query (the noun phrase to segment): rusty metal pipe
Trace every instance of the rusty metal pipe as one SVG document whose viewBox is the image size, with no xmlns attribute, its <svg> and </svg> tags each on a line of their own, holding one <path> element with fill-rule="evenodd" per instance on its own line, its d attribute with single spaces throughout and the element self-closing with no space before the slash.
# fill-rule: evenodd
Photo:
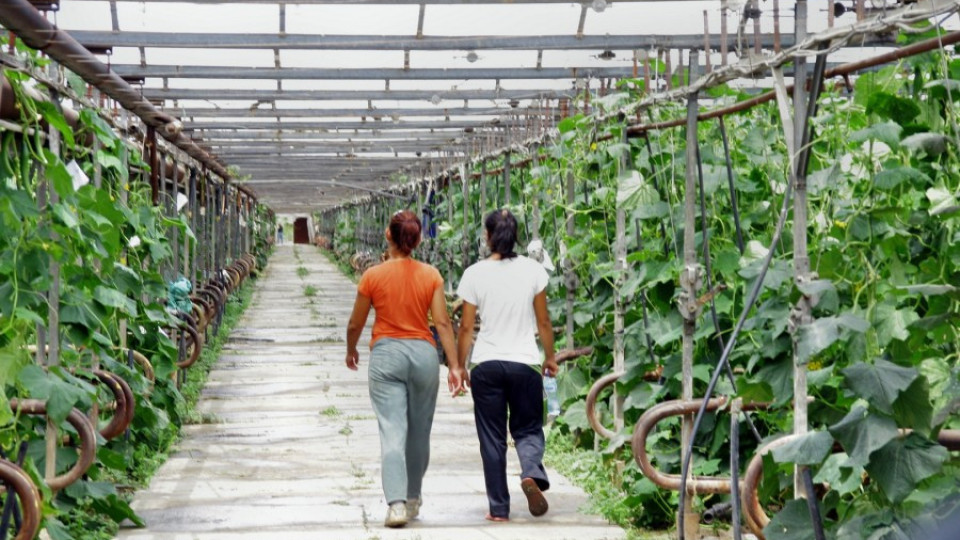
<svg viewBox="0 0 960 540">
<path fill-rule="evenodd" d="M 94 427 L 86 416 L 77 409 L 72 409 L 67 418 L 67 422 L 73 426 L 79 436 L 78 458 L 73 467 L 65 473 L 46 480 L 48 487 L 52 490 L 56 491 L 64 488 L 81 478 L 93 463 L 96 456 L 96 433 Z M 16 413 L 46 416 L 47 410 L 46 402 L 41 400 L 11 398 L 9 402 L 11 409 Z"/>
<path fill-rule="evenodd" d="M 758 449 L 748 465 L 742 484 L 742 503 L 746 523 L 759 540 L 766 540 L 762 530 L 771 521 L 759 501 L 758 489 L 763 470 L 763 456 L 775 449 L 795 440 L 803 435 L 789 435 L 773 441 Z M 938 436 L 938 442 L 949 450 L 954 451 L 960 451 L 960 430 L 941 430 Z M 900 429 L 901 434 L 905 436 L 913 431 L 908 429 Z M 840 451 L 843 449 L 835 446 L 834 451 Z"/>
<path fill-rule="evenodd" d="M 175 117 L 159 111 L 134 88 L 100 61 L 87 49 L 66 32 L 55 27 L 27 0 L 0 0 L 0 24 L 17 35 L 26 45 L 43 52 L 119 103 L 123 107 L 137 115 L 149 126 L 159 129 L 162 136 L 215 173 L 223 178 L 225 182 L 229 180 L 229 173 L 214 157 L 202 149 L 190 139 L 181 133 L 181 126 Z M 237 187 L 252 196 L 257 197 L 243 185 Z"/>
<path fill-rule="evenodd" d="M 616 432 L 609 429 L 602 425 L 596 411 L 596 404 L 599 394 L 606 388 L 618 380 L 624 373 L 610 373 L 597 380 L 591 387 L 587 396 L 585 405 L 587 418 L 588 422 L 596 433 L 603 438 L 610 440 L 616 436 Z"/>
<path fill-rule="evenodd" d="M 646 449 L 646 439 L 658 422 L 668 417 L 696 413 L 703 402 L 702 398 L 688 401 L 680 400 L 666 401 L 648 409 L 640 418 L 636 424 L 631 442 L 634 458 L 644 475 L 660 487 L 674 491 L 680 491 L 681 475 L 662 473 L 651 464 Z M 687 483 L 687 493 L 692 494 L 725 494 L 731 492 L 731 478 L 720 477 L 691 476 Z M 719 397 L 708 400 L 706 411 L 715 411 L 727 403 L 727 398 Z M 742 411 L 768 408 L 769 403 L 744 403 Z"/>
<path fill-rule="evenodd" d="M 5 486 L 10 486 L 19 499 L 23 514 L 19 531 L 13 540 L 32 540 L 36 535 L 40 527 L 41 506 L 41 497 L 39 491 L 25 471 L 17 465 L 5 459 L 0 459 L 0 493 L 6 492 Z M 13 497 L 13 493 L 7 496 Z"/>
</svg>

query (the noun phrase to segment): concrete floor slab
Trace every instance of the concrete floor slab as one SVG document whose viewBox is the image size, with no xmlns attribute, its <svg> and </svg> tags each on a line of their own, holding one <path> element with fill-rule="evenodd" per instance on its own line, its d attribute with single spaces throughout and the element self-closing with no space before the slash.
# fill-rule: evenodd
<svg viewBox="0 0 960 540">
<path fill-rule="evenodd" d="M 509 524 L 484 521 L 486 499 L 471 400 L 440 393 L 431 443 L 431 464 L 425 482 L 421 517 L 403 529 L 388 529 L 381 525 L 387 509 L 381 492 L 378 429 L 368 396 L 366 376 L 368 331 L 362 342 L 360 372 L 345 368 L 345 326 L 355 295 L 355 285 L 312 246 L 280 246 L 256 286 L 251 306 L 231 335 L 197 405 L 204 423 L 184 427 L 184 438 L 147 488 L 135 496 L 134 507 L 147 523 L 146 529 L 123 529 L 117 538 L 133 540 L 258 539 L 271 538 L 325 540 L 612 540 L 625 538 L 625 532 L 598 517 L 581 513 L 587 495 L 551 469 L 550 512 L 540 519 L 529 516 L 519 484 L 519 465 L 511 452 L 509 474 L 517 481 L 511 492 L 514 506 Z M 297 267 L 307 268 L 305 277 L 298 277 Z M 308 285 L 316 294 L 305 295 Z M 447 374 L 441 367 L 441 382 Z"/>
</svg>

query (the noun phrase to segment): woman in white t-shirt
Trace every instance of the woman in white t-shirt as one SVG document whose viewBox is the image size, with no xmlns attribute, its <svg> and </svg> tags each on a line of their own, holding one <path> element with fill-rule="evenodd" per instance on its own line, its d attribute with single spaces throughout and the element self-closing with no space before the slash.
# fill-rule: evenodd
<svg viewBox="0 0 960 540">
<path fill-rule="evenodd" d="M 473 329 L 477 313 L 483 321 L 473 349 L 470 377 L 489 508 L 488 521 L 505 521 L 509 520 L 510 500 L 506 471 L 507 426 L 514 441 L 521 466 L 521 487 L 526 497 L 531 515 L 540 516 L 547 512 L 549 506 L 543 494 L 550 486 L 542 461 L 545 443 L 543 432 L 543 391 L 542 374 L 556 375 L 553 332 L 547 309 L 546 292 L 549 277 L 540 263 L 513 252 L 517 236 L 517 221 L 508 210 L 497 210 L 487 216 L 484 223 L 491 256 L 467 268 L 456 291 L 464 301 L 458 340 L 459 358 L 466 358 L 473 340 Z M 535 334 L 539 334 L 544 353 L 542 363 Z"/>
</svg>

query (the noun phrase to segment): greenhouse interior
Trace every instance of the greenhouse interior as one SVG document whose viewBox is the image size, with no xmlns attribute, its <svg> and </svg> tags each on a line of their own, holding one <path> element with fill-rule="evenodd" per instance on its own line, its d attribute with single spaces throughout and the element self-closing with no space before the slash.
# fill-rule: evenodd
<svg viewBox="0 0 960 540">
<path fill-rule="evenodd" d="M 507 540 L 562 539 L 959 540 L 960 527 L 960 0 L 0 0 L 0 539 L 132 539 Z M 384 388 L 399 347 L 432 381 L 425 391 L 411 378 Z M 536 351 L 528 358 L 499 340 L 515 334 Z"/>
</svg>

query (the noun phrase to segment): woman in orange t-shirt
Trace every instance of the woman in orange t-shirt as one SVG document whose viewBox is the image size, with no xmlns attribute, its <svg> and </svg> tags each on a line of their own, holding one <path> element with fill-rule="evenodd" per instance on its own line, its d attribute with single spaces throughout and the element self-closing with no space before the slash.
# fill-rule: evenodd
<svg viewBox="0 0 960 540">
<path fill-rule="evenodd" d="M 360 281 L 353 311 L 348 324 L 346 366 L 357 371 L 359 360 L 357 345 L 372 305 L 376 312 L 372 335 L 368 378 L 371 401 L 378 420 L 381 446 L 382 482 L 388 508 L 385 525 L 389 527 L 401 527 L 419 514 L 422 482 L 429 460 L 429 442 L 439 386 L 439 365 L 434 338 L 427 321 L 429 310 L 448 359 L 448 388 L 455 396 L 466 387 L 466 372 L 459 362 L 443 292 L 443 280 L 436 268 L 411 258 L 411 252 L 421 241 L 421 222 L 411 211 L 398 211 L 391 219 L 385 233 L 390 259 L 365 271 Z"/>
</svg>

